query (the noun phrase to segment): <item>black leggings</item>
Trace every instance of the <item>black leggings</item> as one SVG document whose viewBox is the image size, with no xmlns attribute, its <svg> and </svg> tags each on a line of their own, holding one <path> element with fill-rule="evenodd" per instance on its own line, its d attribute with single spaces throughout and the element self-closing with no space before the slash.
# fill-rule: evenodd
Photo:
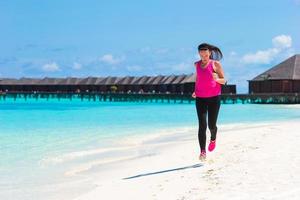
<svg viewBox="0 0 300 200">
<path fill-rule="evenodd" d="M 201 150 L 205 150 L 206 144 L 206 136 L 207 122 L 206 117 L 208 112 L 208 125 L 211 135 L 211 140 L 215 140 L 216 138 L 217 132 L 217 128 L 216 124 L 219 111 L 220 107 L 220 102 L 221 98 L 220 95 L 217 96 L 205 98 L 200 97 L 196 97 L 196 106 L 199 125 L 198 134 L 198 139 L 200 147 Z"/>
</svg>

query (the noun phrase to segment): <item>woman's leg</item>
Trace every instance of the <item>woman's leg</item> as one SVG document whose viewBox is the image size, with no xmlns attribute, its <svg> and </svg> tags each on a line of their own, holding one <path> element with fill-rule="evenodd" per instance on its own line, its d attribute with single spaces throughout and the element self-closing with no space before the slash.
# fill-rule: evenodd
<svg viewBox="0 0 300 200">
<path fill-rule="evenodd" d="M 205 150 L 206 148 L 206 134 L 207 124 L 206 120 L 207 112 L 207 103 L 204 99 L 197 97 L 196 98 L 196 105 L 198 120 L 199 127 L 198 130 L 198 139 L 200 147 L 200 150 Z"/>
<path fill-rule="evenodd" d="M 208 100 L 208 125 L 211 135 L 211 140 L 215 140 L 216 139 L 217 131 L 217 124 L 216 126 L 219 111 L 221 102 L 220 104 L 221 97 L 220 96 L 216 96 L 211 98 Z"/>
</svg>

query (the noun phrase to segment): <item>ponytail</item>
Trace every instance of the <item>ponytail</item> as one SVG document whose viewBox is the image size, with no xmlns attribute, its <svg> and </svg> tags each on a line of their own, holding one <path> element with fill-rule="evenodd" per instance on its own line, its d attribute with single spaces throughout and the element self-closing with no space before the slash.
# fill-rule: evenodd
<svg viewBox="0 0 300 200">
<path fill-rule="evenodd" d="M 220 49 L 217 47 L 213 45 L 205 43 L 203 43 L 198 46 L 198 51 L 205 49 L 211 50 L 209 51 L 211 52 L 210 59 L 218 60 L 221 60 L 223 57 L 223 55 Z"/>
</svg>

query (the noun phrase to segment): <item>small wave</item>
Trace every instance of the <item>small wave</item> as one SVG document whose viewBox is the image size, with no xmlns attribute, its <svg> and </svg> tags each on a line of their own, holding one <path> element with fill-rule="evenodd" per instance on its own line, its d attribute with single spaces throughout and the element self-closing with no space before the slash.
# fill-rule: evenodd
<svg viewBox="0 0 300 200">
<path fill-rule="evenodd" d="M 80 165 L 75 168 L 65 172 L 64 175 L 67 176 L 73 176 L 83 172 L 85 172 L 96 166 L 98 166 L 111 163 L 117 162 L 121 162 L 123 161 L 135 159 L 140 157 L 142 156 L 135 155 L 133 156 L 125 156 L 116 158 L 112 158 L 103 160 L 104 159 L 100 160 L 94 161 Z M 142 155 L 144 156 L 148 156 L 153 155 L 155 154 L 150 154 L 146 155 Z"/>
<path fill-rule="evenodd" d="M 96 155 L 99 154 L 113 151 L 124 150 L 132 148 L 133 147 L 117 147 L 101 148 L 89 150 L 79 151 L 75 152 L 67 153 L 63 155 L 55 157 L 51 157 L 42 159 L 39 164 L 41 165 L 56 164 L 57 164 L 69 161 L 83 157 L 92 155 Z"/>
</svg>

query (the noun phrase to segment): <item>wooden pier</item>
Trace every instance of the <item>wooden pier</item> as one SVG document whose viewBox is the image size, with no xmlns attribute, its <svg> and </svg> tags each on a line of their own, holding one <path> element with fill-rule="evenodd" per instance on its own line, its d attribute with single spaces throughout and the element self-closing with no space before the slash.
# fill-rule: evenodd
<svg viewBox="0 0 300 200">
<path fill-rule="evenodd" d="M 299 98 L 300 93 L 260 93 L 258 94 L 232 94 L 234 95 L 227 94 L 223 94 L 222 97 L 222 102 L 225 103 L 243 103 L 262 104 L 299 104 L 300 102 L 300 96 Z"/>
<path fill-rule="evenodd" d="M 0 101 L 4 101 L 9 98 L 14 100 L 21 99 L 36 99 L 34 100 L 43 99 L 56 99 L 60 100 L 63 99 L 67 99 L 71 101 L 74 99 L 79 99 L 82 101 L 98 101 L 121 102 L 150 102 L 183 103 L 185 102 L 190 103 L 194 101 L 195 99 L 191 97 L 191 94 L 178 94 L 148 93 L 108 93 L 88 92 L 74 93 L 52 92 L 37 92 L 39 93 L 31 92 L 7 92 L 5 93 L 0 93 Z M 221 102 L 224 104 L 246 103 L 265 104 L 296 104 L 300 103 L 299 93 L 276 93 L 272 94 L 221 94 Z"/>
</svg>

